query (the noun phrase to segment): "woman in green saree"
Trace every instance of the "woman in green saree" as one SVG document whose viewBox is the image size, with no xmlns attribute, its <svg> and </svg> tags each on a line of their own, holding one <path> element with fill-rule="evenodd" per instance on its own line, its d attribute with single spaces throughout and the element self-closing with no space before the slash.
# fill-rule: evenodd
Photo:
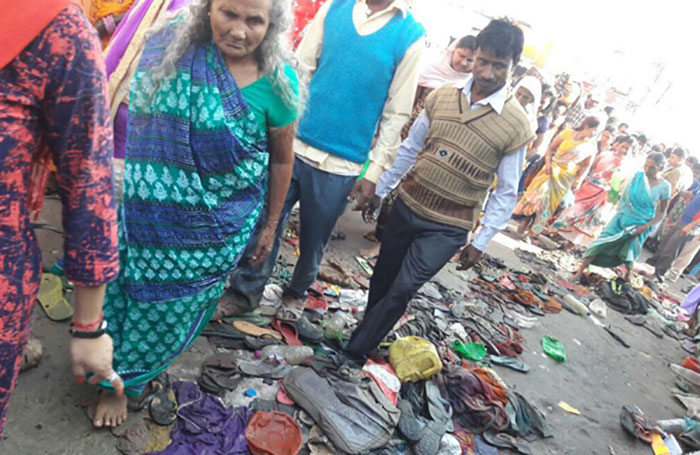
<svg viewBox="0 0 700 455">
<path fill-rule="evenodd" d="M 163 371 L 195 340 L 217 307 L 227 276 L 235 267 L 262 212 L 267 211 L 255 255 L 260 262 L 269 254 L 282 205 L 290 180 L 293 161 L 292 144 L 298 112 L 298 79 L 291 66 L 285 33 L 292 23 L 289 0 L 197 0 L 149 37 L 130 87 L 123 204 L 120 209 L 120 277 L 108 287 L 103 313 L 115 345 L 114 368 L 122 376 L 128 396 L 139 396 L 150 381 Z M 126 419 L 126 400 L 106 391 L 100 397 L 94 421 L 95 426 L 117 426 Z"/>
<path fill-rule="evenodd" d="M 653 153 L 648 156 L 643 171 L 637 172 L 631 181 L 626 187 L 617 207 L 617 212 L 615 216 L 608 224 L 598 239 L 591 243 L 584 255 L 584 259 L 578 271 L 574 277 L 574 281 L 579 281 L 588 265 L 596 265 L 602 267 L 613 268 L 624 264 L 627 268 L 626 277 L 629 281 L 634 261 L 641 255 L 643 244 L 650 233 L 665 216 L 671 194 L 671 188 L 668 182 L 658 175 L 664 167 L 664 157 L 659 153 Z"/>
</svg>

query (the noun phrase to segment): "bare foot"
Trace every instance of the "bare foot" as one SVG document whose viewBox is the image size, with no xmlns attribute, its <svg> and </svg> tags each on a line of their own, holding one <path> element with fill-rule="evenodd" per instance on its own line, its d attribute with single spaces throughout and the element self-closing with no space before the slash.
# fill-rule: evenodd
<svg viewBox="0 0 700 455">
<path fill-rule="evenodd" d="M 95 413 L 93 423 L 95 427 L 115 427 L 122 424 L 127 418 L 127 396 L 119 397 L 113 393 L 107 392 L 102 392 L 100 396 Z"/>
<path fill-rule="evenodd" d="M 376 257 L 379 256 L 381 246 L 380 242 L 375 245 L 370 246 L 372 247 L 364 248 L 359 250 L 359 254 L 364 258 L 367 259 L 371 259 Z"/>
</svg>

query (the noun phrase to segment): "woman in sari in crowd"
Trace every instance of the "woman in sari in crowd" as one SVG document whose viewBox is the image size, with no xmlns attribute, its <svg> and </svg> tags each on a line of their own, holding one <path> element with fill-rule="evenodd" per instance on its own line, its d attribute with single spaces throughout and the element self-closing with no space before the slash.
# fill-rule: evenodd
<svg viewBox="0 0 700 455">
<path fill-rule="evenodd" d="M 579 189 L 574 193 L 575 201 L 573 205 L 565 209 L 553 224 L 552 229 L 573 244 L 580 246 L 586 246 L 599 235 L 603 225 L 609 220 L 610 210 L 619 198 L 619 194 L 611 190 L 613 183 L 613 176 L 618 172 L 630 148 L 633 144 L 633 139 L 629 136 L 618 136 L 612 145 L 612 150 L 606 151 L 598 155 L 594 161 L 589 175 Z"/>
<path fill-rule="evenodd" d="M 414 121 L 423 110 L 426 98 L 432 91 L 448 83 L 453 83 L 457 84 L 465 80 L 471 72 L 476 46 L 476 36 L 468 35 L 452 43 L 438 61 L 431 63 L 424 68 L 420 75 L 411 118 L 403 128 L 400 137 L 405 140 Z M 384 231 L 389 214 L 398 194 L 395 187 L 384 199 L 377 220 L 374 236 L 378 243 L 369 248 L 360 250 L 360 255 L 369 258 L 378 256 Z M 371 238 L 372 232 L 365 235 Z"/>
<path fill-rule="evenodd" d="M 615 128 L 611 126 L 607 126 L 601 133 L 598 139 L 597 146 L 598 153 L 602 153 L 608 151 L 614 136 L 615 132 Z"/>
<path fill-rule="evenodd" d="M 582 277 L 584 272 L 589 265 L 612 268 L 622 265 L 626 266 L 626 279 L 629 280 L 634 262 L 641 255 L 644 242 L 649 234 L 663 218 L 666 212 L 671 194 L 671 185 L 659 175 L 665 165 L 665 159 L 661 153 L 651 153 L 646 160 L 644 170 L 636 173 L 630 183 L 626 186 L 617 208 L 617 213 L 604 229 L 599 238 L 592 242 L 585 254 L 581 265 L 574 277 L 574 281 L 579 281 Z"/>
<path fill-rule="evenodd" d="M 514 89 L 514 95 L 521 105 L 527 114 L 533 131 L 537 131 L 538 127 L 539 109 L 542 96 L 542 84 L 539 79 L 533 76 L 524 76 L 517 84 Z"/>
<path fill-rule="evenodd" d="M 543 88 L 543 94 L 537 122 L 536 138 L 530 146 L 526 155 L 526 166 L 521 176 L 518 188 L 518 197 L 520 198 L 535 177 L 540 171 L 544 164 L 543 157 L 556 132 L 563 122 L 565 117 L 566 107 L 562 104 L 557 104 L 554 94 L 549 89 Z"/>
<path fill-rule="evenodd" d="M 103 47 L 105 47 L 118 26 L 136 0 L 74 0 L 81 8 L 83 12 L 90 22 L 97 30 Z"/>
<path fill-rule="evenodd" d="M 542 232 L 568 192 L 577 189 L 577 184 L 586 173 L 590 162 L 595 155 L 595 144 L 592 140 L 600 123 L 597 118 L 590 116 L 583 121 L 577 130 L 565 129 L 551 143 L 544 158 L 544 167 L 535 177 L 516 207 L 514 214 L 524 216 L 519 226 L 518 233 L 522 236 L 528 237 L 532 233 L 538 234 Z"/>
<path fill-rule="evenodd" d="M 291 50 L 285 33 L 291 25 L 290 0 L 196 0 L 191 7 L 179 11 L 175 19 L 156 29 L 146 43 L 131 83 L 123 203 L 119 210 L 120 250 L 120 276 L 108 288 L 103 312 L 114 341 L 114 368 L 123 374 L 127 395 L 133 397 L 145 392 L 147 384 L 168 367 L 194 341 L 214 313 L 229 273 L 234 269 L 263 210 L 267 210 L 253 261 L 262 261 L 268 255 L 291 176 L 293 160 L 292 144 L 299 108 L 297 75 L 290 65 Z M 121 424 L 126 417 L 127 400 L 107 392 L 101 394 L 94 421 L 96 426 Z"/>
</svg>

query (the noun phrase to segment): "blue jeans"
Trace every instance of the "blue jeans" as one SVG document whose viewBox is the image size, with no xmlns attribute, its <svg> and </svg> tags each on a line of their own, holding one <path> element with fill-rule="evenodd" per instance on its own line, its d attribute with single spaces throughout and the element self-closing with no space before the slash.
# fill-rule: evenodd
<svg viewBox="0 0 700 455">
<path fill-rule="evenodd" d="M 230 287 L 225 293 L 237 301 L 237 305 L 241 310 L 250 311 L 258 306 L 264 289 L 276 263 L 282 236 L 292 210 L 297 201 L 300 203 L 300 236 L 299 243 L 300 255 L 286 292 L 302 298 L 307 290 L 315 281 L 323 255 L 337 220 L 343 213 L 347 204 L 347 198 L 357 178 L 353 176 L 342 176 L 321 171 L 299 159 L 295 158 L 292 178 L 279 221 L 271 253 L 261 266 L 250 267 L 250 260 L 258 241 L 258 235 L 265 221 L 261 216 L 257 232 L 252 236 L 237 267 L 230 276 Z"/>
</svg>

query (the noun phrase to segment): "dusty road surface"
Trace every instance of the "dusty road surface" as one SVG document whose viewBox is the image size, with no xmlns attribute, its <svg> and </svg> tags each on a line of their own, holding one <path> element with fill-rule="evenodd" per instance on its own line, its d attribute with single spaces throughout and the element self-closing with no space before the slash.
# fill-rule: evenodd
<svg viewBox="0 0 700 455">
<path fill-rule="evenodd" d="M 522 359 L 533 367 L 527 375 L 499 367 L 494 367 L 506 382 L 544 410 L 555 435 L 550 439 L 534 442 L 531 446 L 533 454 L 611 454 L 611 447 L 617 455 L 652 453 L 649 447 L 625 435 L 619 423 L 619 411 L 624 404 L 637 405 L 653 419 L 681 417 L 684 411 L 671 394 L 675 379 L 668 367 L 669 363 L 680 363 L 686 355 L 678 342 L 666 336 L 660 340 L 643 328 L 631 325 L 619 314 L 609 310 L 606 321 L 632 346 L 627 349 L 589 320 L 566 312 L 541 318 L 541 325 L 522 331 L 526 341 Z M 77 455 L 116 454 L 115 439 L 108 430 L 95 430 L 87 418 L 83 405 L 96 397 L 90 386 L 76 384 L 68 365 L 66 324 L 49 321 L 37 306 L 34 332 L 43 344 L 45 356 L 39 367 L 21 374 L 11 404 L 4 440 L 0 446 L 0 453 L 8 455 L 25 454 Z M 361 235 L 369 229 L 356 213 L 347 211 L 336 229 L 346 234 L 346 240 L 332 240 L 328 253 L 359 270 L 353 259 L 359 248 L 370 245 Z M 173 376 L 194 379 L 209 349 L 202 339 L 170 369 Z M 528 267 L 514 255 L 514 247 L 534 249 L 500 234 L 490 246 L 488 252 L 513 267 Z M 546 334 L 557 337 L 567 349 L 568 361 L 560 365 L 543 355 L 540 340 Z M 455 271 L 455 266 L 449 263 L 436 279 L 446 286 L 467 292 L 466 281 L 473 275 Z M 60 254 L 60 236 L 43 231 L 39 233 L 46 266 L 50 265 Z M 60 226 L 58 202 L 49 199 L 41 219 Z M 562 400 L 582 412 L 580 416 L 569 414 L 557 406 Z M 683 280 L 672 289 L 678 295 L 692 284 Z M 294 258 L 291 247 L 284 245 L 285 258 Z"/>
</svg>

